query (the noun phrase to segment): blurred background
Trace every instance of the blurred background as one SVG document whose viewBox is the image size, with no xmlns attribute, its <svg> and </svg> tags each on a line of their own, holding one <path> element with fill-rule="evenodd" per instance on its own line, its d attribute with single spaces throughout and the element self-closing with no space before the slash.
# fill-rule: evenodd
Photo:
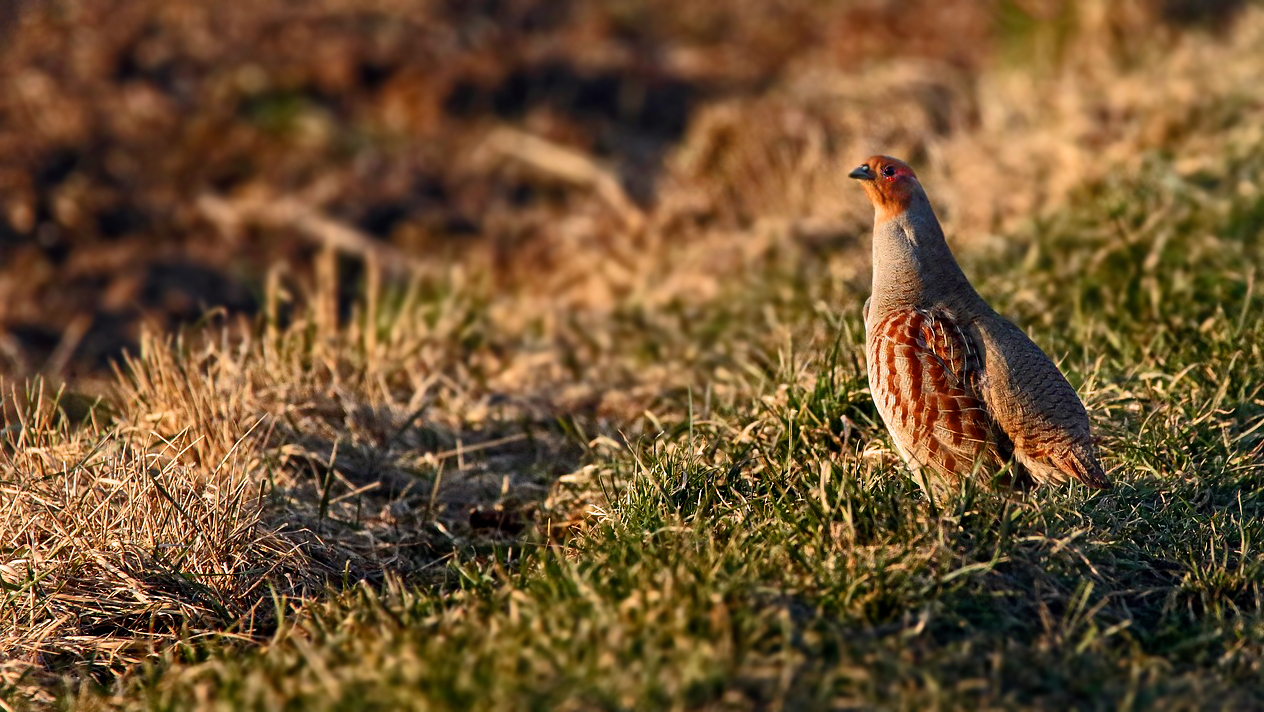
<svg viewBox="0 0 1264 712">
<path fill-rule="evenodd" d="M 93 381 L 148 328 L 164 331 L 205 319 L 256 318 L 266 306 L 269 279 L 287 309 L 311 302 L 323 279 L 337 283 L 337 315 L 344 320 L 366 280 L 402 283 L 460 270 L 467 278 L 543 313 L 608 309 L 623 299 L 682 299 L 734 277 L 734 270 L 789 241 L 808 252 L 851 253 L 836 278 L 866 281 L 869 208 L 842 175 L 875 151 L 906 157 L 919 170 L 957 245 L 986 248 L 1017 223 L 1036 219 L 1067 196 L 1156 150 L 1185 174 L 1202 169 L 1201 139 L 1229 129 L 1258 142 L 1262 74 L 1260 6 L 1240 0 L 747 0 L 727 3 L 668 0 L 327 0 L 218 3 L 195 0 L 0 0 L 0 375 Z"/>
</svg>

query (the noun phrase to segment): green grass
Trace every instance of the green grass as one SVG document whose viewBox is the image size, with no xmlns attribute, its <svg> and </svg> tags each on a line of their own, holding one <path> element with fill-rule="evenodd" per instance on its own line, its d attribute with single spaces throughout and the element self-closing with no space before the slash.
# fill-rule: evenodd
<svg viewBox="0 0 1264 712">
<path fill-rule="evenodd" d="M 1140 173 L 1084 189 L 1069 209 L 1015 236 L 1002 254 L 965 260 L 984 294 L 1055 354 L 1088 403 L 1116 489 L 1098 494 L 1078 486 L 1040 490 L 1019 501 L 970 487 L 932 508 L 885 447 L 863 375 L 859 292 L 828 279 L 828 259 L 781 257 L 706 308 L 626 309 L 592 351 L 628 355 L 627 375 L 661 362 L 680 370 L 644 419 L 617 427 L 581 418 L 567 428 L 584 448 L 578 473 L 557 486 L 552 503 L 571 496 L 595 503 L 595 512 L 572 534 L 459 546 L 429 578 L 353 584 L 307 601 L 276 601 L 280 623 L 265 642 L 193 636 L 154 655 L 141 669 L 104 688 L 90 683 L 63 692 L 63 706 L 150 709 L 845 709 L 849 708 L 1240 709 L 1264 706 L 1264 554 L 1264 304 L 1254 280 L 1264 261 L 1260 243 L 1264 198 L 1237 190 L 1240 177 L 1264 171 L 1264 153 L 1229 157 L 1217 175 L 1180 178 L 1155 159 Z"/>
</svg>

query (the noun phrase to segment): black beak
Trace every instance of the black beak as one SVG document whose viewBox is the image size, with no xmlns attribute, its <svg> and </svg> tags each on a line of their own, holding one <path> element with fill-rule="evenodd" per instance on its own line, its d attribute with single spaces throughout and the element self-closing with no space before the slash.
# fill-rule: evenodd
<svg viewBox="0 0 1264 712">
<path fill-rule="evenodd" d="M 873 180 L 873 176 L 870 167 L 866 164 L 862 164 L 849 173 L 848 177 L 861 180 Z"/>
</svg>

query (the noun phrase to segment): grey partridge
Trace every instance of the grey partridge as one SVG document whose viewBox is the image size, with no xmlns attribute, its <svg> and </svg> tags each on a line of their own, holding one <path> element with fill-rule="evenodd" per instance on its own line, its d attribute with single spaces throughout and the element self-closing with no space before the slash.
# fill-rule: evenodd
<svg viewBox="0 0 1264 712">
<path fill-rule="evenodd" d="M 975 474 L 990 478 L 1006 473 L 997 485 L 1061 484 L 1074 479 L 1099 490 L 1112 486 L 1099 461 L 1084 404 L 1058 368 L 1025 333 L 992 309 L 973 288 L 947 246 L 942 228 L 918 179 L 907 164 L 886 156 L 874 156 L 848 175 L 860 181 L 875 210 L 872 295 L 865 305 L 866 355 L 869 384 L 877 409 L 906 465 L 916 474 L 938 478 L 924 484 L 951 485 Z"/>
</svg>

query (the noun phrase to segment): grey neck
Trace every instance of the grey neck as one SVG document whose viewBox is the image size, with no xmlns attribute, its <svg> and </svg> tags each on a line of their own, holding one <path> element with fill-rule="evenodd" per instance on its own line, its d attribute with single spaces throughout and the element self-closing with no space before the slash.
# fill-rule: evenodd
<svg viewBox="0 0 1264 712">
<path fill-rule="evenodd" d="M 952 308 L 983 302 L 968 281 L 948 247 L 942 230 L 926 196 L 914 195 L 912 204 L 900 214 L 875 225 L 873 244 L 873 313 L 897 307 L 921 307 L 933 303 L 942 303 Z"/>
</svg>

